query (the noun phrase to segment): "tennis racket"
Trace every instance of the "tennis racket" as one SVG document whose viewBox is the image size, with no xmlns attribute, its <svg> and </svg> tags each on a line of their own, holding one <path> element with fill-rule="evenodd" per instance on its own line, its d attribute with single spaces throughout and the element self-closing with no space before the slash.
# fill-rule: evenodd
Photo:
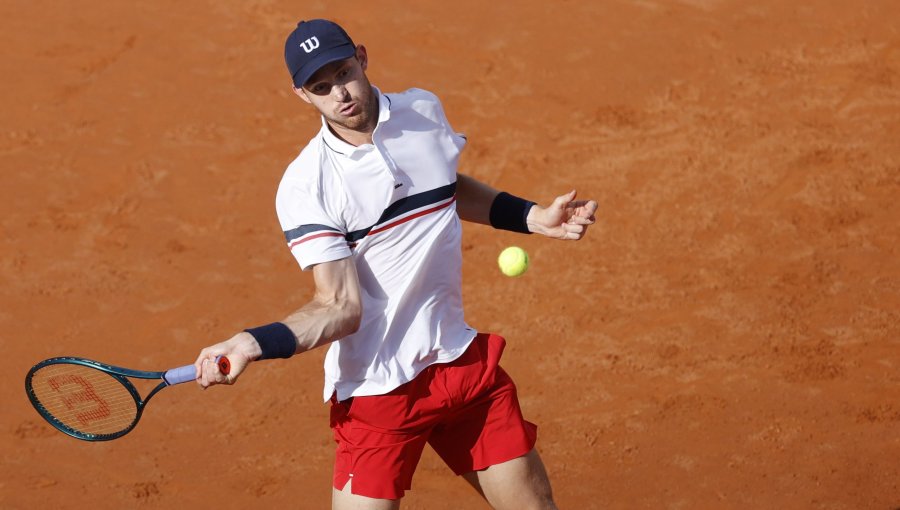
<svg viewBox="0 0 900 510">
<path fill-rule="evenodd" d="M 74 357 L 58 357 L 45 360 L 33 366 L 26 376 L 25 387 L 29 399 L 39 414 L 60 431 L 78 439 L 89 441 L 105 441 L 120 438 L 132 430 L 139 420 L 146 405 L 153 396 L 165 387 L 195 380 L 195 366 L 188 365 L 162 372 L 139 371 L 112 366 L 86 359 Z M 142 399 L 137 389 L 129 379 L 162 379 L 160 383 Z M 230 371 L 230 361 L 225 357 L 215 359 L 221 372 L 227 375 Z"/>
</svg>

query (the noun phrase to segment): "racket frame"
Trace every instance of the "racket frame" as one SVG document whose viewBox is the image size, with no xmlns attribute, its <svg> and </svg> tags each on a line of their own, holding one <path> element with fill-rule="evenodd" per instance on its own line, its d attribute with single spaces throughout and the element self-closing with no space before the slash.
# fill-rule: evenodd
<svg viewBox="0 0 900 510">
<path fill-rule="evenodd" d="M 165 372 L 155 372 L 134 370 L 110 365 L 84 358 L 74 357 L 56 357 L 42 361 L 31 368 L 25 378 L 25 389 L 30 401 L 41 416 L 58 430 L 77 439 L 89 441 L 106 441 L 119 438 L 130 432 L 136 425 L 141 418 L 144 407 L 155 394 L 171 384 L 165 379 Z M 72 429 L 55 418 L 40 402 L 34 392 L 32 384 L 33 375 L 43 367 L 56 364 L 71 364 L 85 366 L 105 373 L 113 377 L 126 388 L 134 400 L 137 408 L 135 418 L 128 427 L 115 433 L 107 434 L 89 434 Z M 144 399 L 128 378 L 145 379 L 162 379 L 161 383 L 151 390 Z"/>
</svg>

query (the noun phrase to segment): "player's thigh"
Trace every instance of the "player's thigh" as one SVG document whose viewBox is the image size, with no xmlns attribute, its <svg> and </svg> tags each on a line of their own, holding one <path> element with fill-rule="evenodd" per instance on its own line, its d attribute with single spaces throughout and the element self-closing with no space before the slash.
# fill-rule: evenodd
<svg viewBox="0 0 900 510">
<path fill-rule="evenodd" d="M 533 449 L 526 455 L 495 465 L 483 470 L 470 472 L 462 476 L 497 510 L 515 509 L 528 510 L 534 509 L 553 510 L 557 508 L 553 500 L 550 482 L 545 468 L 536 450 Z"/>
<path fill-rule="evenodd" d="M 378 499 L 352 494 L 351 489 L 352 480 L 351 479 L 342 490 L 333 489 L 332 510 L 395 510 L 400 508 L 400 500 Z"/>
</svg>

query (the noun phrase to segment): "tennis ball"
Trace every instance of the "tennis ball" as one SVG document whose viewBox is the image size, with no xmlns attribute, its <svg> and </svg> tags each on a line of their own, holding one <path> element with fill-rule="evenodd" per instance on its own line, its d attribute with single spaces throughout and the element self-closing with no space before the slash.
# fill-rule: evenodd
<svg viewBox="0 0 900 510">
<path fill-rule="evenodd" d="M 500 254 L 498 258 L 498 264 L 502 272 L 506 275 L 512 277 L 517 277 L 521 275 L 527 270 L 529 263 L 529 258 L 526 252 L 520 247 L 512 246 L 504 249 Z"/>
</svg>

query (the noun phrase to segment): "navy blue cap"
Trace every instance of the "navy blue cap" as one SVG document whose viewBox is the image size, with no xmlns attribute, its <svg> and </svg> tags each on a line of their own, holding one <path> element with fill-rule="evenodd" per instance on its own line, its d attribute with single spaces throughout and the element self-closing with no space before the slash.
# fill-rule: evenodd
<svg viewBox="0 0 900 510">
<path fill-rule="evenodd" d="M 301 88 L 315 72 L 328 63 L 349 58 L 355 55 L 355 46 L 351 39 L 343 29 L 334 22 L 322 19 L 314 19 L 307 21 L 300 21 L 295 29 L 288 37 L 285 44 L 285 59 L 288 70 L 291 75 L 295 88 Z"/>
</svg>

